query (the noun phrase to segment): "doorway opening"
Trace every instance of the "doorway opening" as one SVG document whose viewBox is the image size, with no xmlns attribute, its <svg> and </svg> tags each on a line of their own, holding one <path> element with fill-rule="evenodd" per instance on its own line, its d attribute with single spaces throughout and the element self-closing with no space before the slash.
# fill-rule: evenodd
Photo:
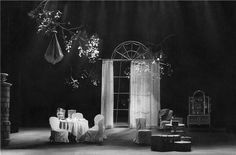
<svg viewBox="0 0 236 155">
<path fill-rule="evenodd" d="M 114 101 L 113 118 L 114 126 L 117 127 L 128 127 L 130 123 L 129 121 L 130 111 L 130 71 L 131 61 L 141 59 L 149 59 L 152 57 L 150 53 L 148 48 L 141 43 L 136 41 L 127 41 L 118 45 L 115 49 L 112 55 L 113 62 L 114 88 Z"/>
<path fill-rule="evenodd" d="M 131 61 L 115 61 L 113 65 L 114 65 L 114 110 L 113 114 L 114 124 L 116 127 L 128 127 L 129 121 L 129 114 L 130 94 L 130 74 L 129 76 L 130 71 L 130 67 Z"/>
</svg>

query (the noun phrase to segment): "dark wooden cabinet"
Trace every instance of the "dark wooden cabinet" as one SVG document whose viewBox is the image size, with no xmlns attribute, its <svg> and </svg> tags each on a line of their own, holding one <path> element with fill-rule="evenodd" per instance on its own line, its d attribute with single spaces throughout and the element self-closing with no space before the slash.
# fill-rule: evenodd
<svg viewBox="0 0 236 155">
<path fill-rule="evenodd" d="M 190 125 L 209 125 L 210 127 L 211 121 L 210 115 L 211 111 L 210 97 L 205 95 L 205 92 L 201 91 L 202 90 L 198 90 L 194 92 L 193 96 L 189 97 L 189 113 L 187 117 L 187 124 L 188 128 Z"/>
</svg>

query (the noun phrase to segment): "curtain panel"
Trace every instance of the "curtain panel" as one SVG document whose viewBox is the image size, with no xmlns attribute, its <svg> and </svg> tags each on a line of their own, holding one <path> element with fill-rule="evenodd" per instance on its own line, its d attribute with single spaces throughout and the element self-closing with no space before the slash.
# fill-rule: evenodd
<svg viewBox="0 0 236 155">
<path fill-rule="evenodd" d="M 103 60 L 102 65 L 102 80 L 101 105 L 101 113 L 104 117 L 104 121 L 106 129 L 107 128 L 112 128 L 113 126 L 113 117 L 114 99 L 114 90 L 113 73 L 113 61 L 111 60 Z"/>
<path fill-rule="evenodd" d="M 130 127 L 132 128 L 136 128 L 136 124 L 135 119 L 138 118 L 145 118 L 147 127 L 156 127 L 158 123 L 158 112 L 160 108 L 160 86 L 159 69 L 159 65 L 158 63 L 154 63 L 153 64 L 151 60 L 136 60 L 131 62 L 130 75 L 130 104 L 129 119 Z M 144 65 L 140 65 L 140 61 L 146 62 L 141 64 L 143 64 Z M 147 67 L 148 69 L 150 71 L 147 71 Z"/>
</svg>

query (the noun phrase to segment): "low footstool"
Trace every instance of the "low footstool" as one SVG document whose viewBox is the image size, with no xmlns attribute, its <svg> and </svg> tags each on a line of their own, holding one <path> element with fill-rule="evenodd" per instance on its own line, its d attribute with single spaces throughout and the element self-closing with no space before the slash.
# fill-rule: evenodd
<svg viewBox="0 0 236 155">
<path fill-rule="evenodd" d="M 166 124 L 166 128 L 167 127 L 172 130 L 169 131 L 174 134 L 180 134 L 185 133 L 185 124 L 184 124 L 177 122 L 171 122 L 173 123 Z"/>
<path fill-rule="evenodd" d="M 192 142 L 191 137 L 187 136 L 181 136 L 181 141 L 188 141 Z"/>
<path fill-rule="evenodd" d="M 141 129 L 137 131 L 137 135 L 135 141 L 135 143 L 143 145 L 150 145 L 151 143 L 151 130 L 145 129 Z"/>
<path fill-rule="evenodd" d="M 175 142 L 174 143 L 175 147 L 175 151 L 188 152 L 192 151 L 191 150 L 191 142 L 189 141 L 177 141 Z"/>
<path fill-rule="evenodd" d="M 151 138 L 151 150 L 154 151 L 158 151 L 162 152 L 169 151 L 173 151 L 175 149 L 174 142 L 176 141 L 180 141 L 180 135 L 152 135 Z"/>
</svg>

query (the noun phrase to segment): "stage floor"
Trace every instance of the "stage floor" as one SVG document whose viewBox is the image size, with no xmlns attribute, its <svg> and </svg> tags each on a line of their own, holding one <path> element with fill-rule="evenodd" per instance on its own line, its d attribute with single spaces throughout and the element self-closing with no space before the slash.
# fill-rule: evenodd
<svg viewBox="0 0 236 155">
<path fill-rule="evenodd" d="M 133 143 L 133 139 L 135 135 L 135 129 L 123 128 L 117 128 L 106 130 L 107 138 L 102 145 L 92 144 L 53 144 L 49 143 L 50 128 L 34 128 L 30 129 L 28 128 L 26 129 L 22 129 L 17 133 L 11 134 L 11 141 L 9 146 L 1 150 L 2 155 L 11 155 L 15 154 L 20 155 L 37 155 L 52 154 L 59 155 L 63 154 L 70 155 L 79 155 L 77 154 L 86 155 L 126 155 L 157 154 L 186 154 L 201 155 L 208 154 L 215 155 L 217 154 L 222 155 L 235 154 L 236 150 L 236 134 L 231 133 L 227 133 L 223 130 L 216 129 L 208 130 L 207 129 L 203 130 L 198 129 L 194 130 L 187 131 L 186 134 L 192 137 L 192 152 L 178 152 L 174 151 L 168 152 L 155 152 L 151 151 L 150 146 L 140 146 Z M 153 130 L 153 133 L 158 133 L 161 131 Z"/>
</svg>

